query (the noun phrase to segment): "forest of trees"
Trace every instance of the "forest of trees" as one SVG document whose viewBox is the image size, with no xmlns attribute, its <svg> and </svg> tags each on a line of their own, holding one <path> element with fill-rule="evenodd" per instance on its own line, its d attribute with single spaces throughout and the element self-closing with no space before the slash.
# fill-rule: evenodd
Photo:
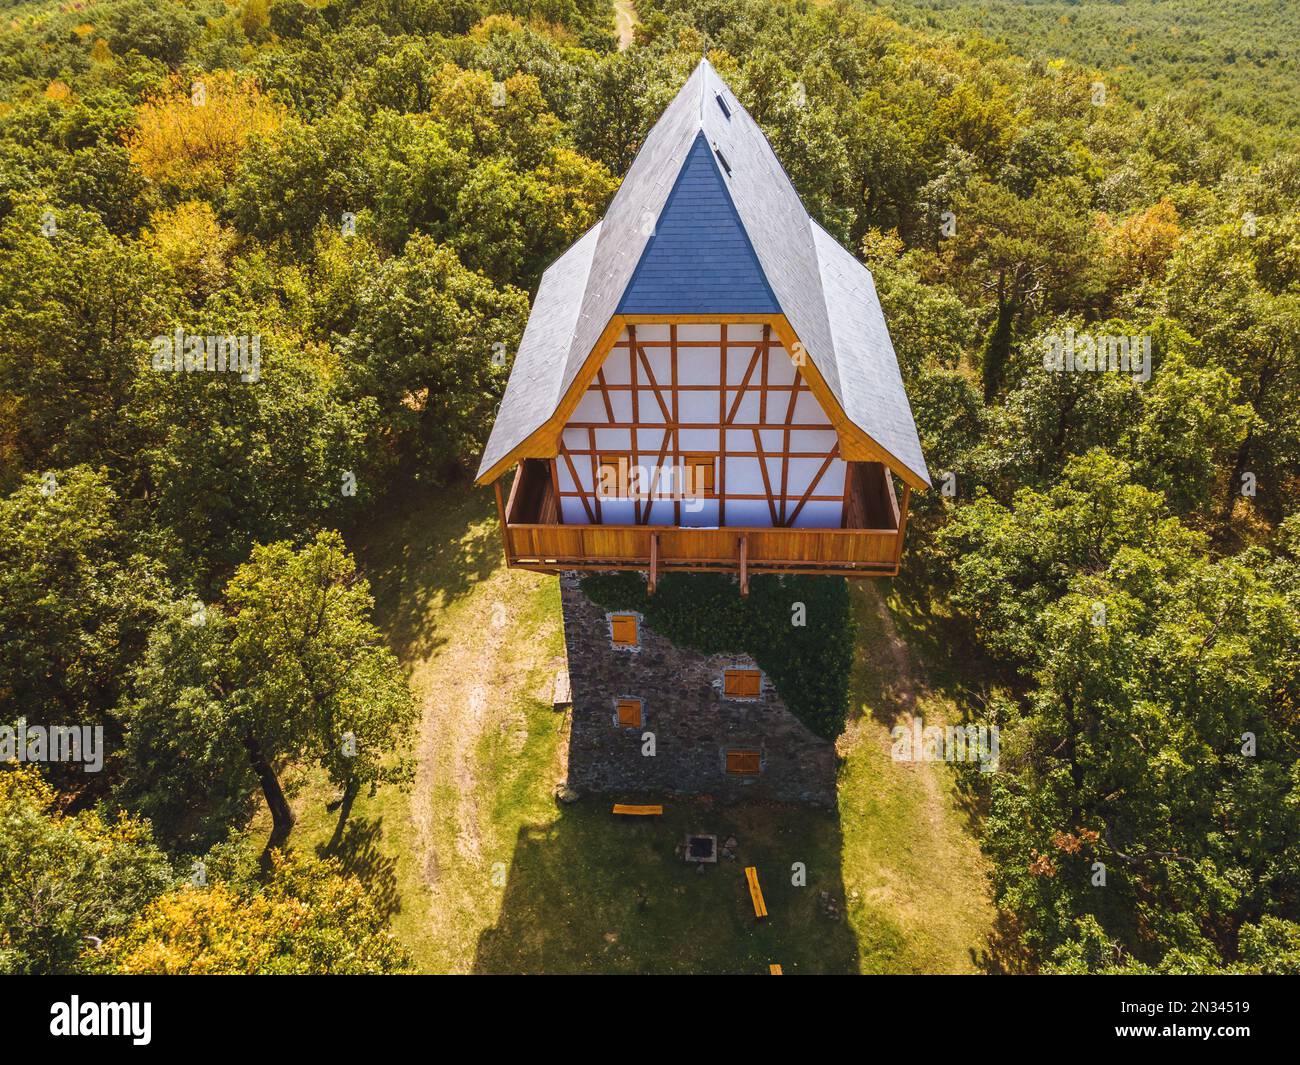
<svg viewBox="0 0 1300 1065">
<path fill-rule="evenodd" d="M 542 269 L 598 219 L 648 128 L 705 52 L 764 129 L 813 216 L 872 268 L 937 489 L 914 497 L 899 593 L 941 623 L 947 653 L 970 663 L 964 704 L 1003 732 L 1000 772 L 971 776 L 1005 933 L 1027 967 L 1044 972 L 1300 972 L 1300 173 L 1293 70 L 1260 51 L 1212 60 L 1268 66 L 1269 104 L 1248 117 L 1235 108 L 1249 72 L 1236 72 L 1232 99 L 1169 97 L 1154 73 L 1137 101 L 1045 40 L 1022 53 L 938 18 L 897 20 L 859 1 L 639 0 L 637 43 L 619 52 L 603 0 L 110 0 L 8 5 L 0 41 L 0 723 L 101 725 L 107 753 L 102 774 L 63 765 L 0 770 L 0 972 L 398 971 L 406 960 L 355 879 L 333 864 L 274 851 L 252 864 L 229 839 L 264 802 L 278 846 L 293 827 L 278 775 L 288 763 L 320 766 L 343 797 L 402 780 L 415 702 L 372 617 L 372 595 L 341 535 L 418 485 L 461 481 L 478 458 Z M 1064 336 L 1141 338 L 1151 347 L 1149 380 L 1118 372 L 1044 372 Z M 1107 892 L 1090 889 L 1097 862 L 1110 872 Z"/>
</svg>

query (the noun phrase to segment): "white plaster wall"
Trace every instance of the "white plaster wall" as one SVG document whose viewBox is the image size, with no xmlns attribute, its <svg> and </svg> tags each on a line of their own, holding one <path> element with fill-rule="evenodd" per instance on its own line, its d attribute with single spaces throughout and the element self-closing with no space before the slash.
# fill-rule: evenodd
<svg viewBox="0 0 1300 1065">
<path fill-rule="evenodd" d="M 719 325 L 678 325 L 677 383 L 703 389 L 677 392 L 678 452 L 715 453 L 725 457 L 725 483 L 721 466 L 715 467 L 715 487 L 725 487 L 727 526 L 770 526 L 772 521 L 752 426 L 757 426 L 771 488 L 779 510 L 783 494 L 787 515 L 795 509 L 838 436 L 811 392 L 799 393 L 789 434 L 789 452 L 805 454 L 783 461 L 789 393 L 769 393 L 764 405 L 756 390 L 763 376 L 761 359 L 750 376 L 748 391 L 740 392 L 754 349 L 762 342 L 761 324 L 729 325 L 724 388 Z M 664 411 L 638 355 L 634 372 L 626 330 L 601 367 L 606 385 L 610 386 L 608 408 L 597 379 L 582 397 L 561 436 L 569 452 L 590 452 L 593 433 L 597 452 L 629 455 L 649 471 L 658 465 L 666 434 Z M 846 464 L 836 457 L 822 475 L 813 494 L 835 497 L 833 501 L 808 500 L 793 524 L 797 527 L 840 527 Z M 670 416 L 672 371 L 668 325 L 640 325 L 635 332 Z M 572 454 L 573 473 L 562 455 L 556 463 L 562 493 L 580 489 L 592 496 L 595 482 L 590 454 Z M 681 525 L 710 528 L 718 523 L 718 501 L 682 501 Z M 789 385 L 795 378 L 794 366 L 776 338 L 772 339 L 767 370 L 768 385 Z M 633 524 L 636 516 L 632 500 L 601 499 L 601 518 L 604 524 Z M 580 498 L 562 496 L 561 507 L 565 523 L 582 524 L 589 520 Z M 664 497 L 649 508 L 649 524 L 674 524 L 674 501 Z M 742 396 L 733 421 L 747 427 L 708 428 L 698 423 L 719 423 L 729 414 L 738 394 Z M 636 434 L 629 428 L 633 420 L 632 380 L 636 380 Z M 674 465 L 672 440 L 663 463 Z M 660 495 L 671 495 L 671 486 L 659 485 Z"/>
</svg>

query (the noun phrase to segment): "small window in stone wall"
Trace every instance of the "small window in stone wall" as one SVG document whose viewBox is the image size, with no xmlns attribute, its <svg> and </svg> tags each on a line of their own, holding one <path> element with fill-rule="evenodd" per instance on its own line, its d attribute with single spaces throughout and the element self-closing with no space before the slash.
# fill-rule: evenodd
<svg viewBox="0 0 1300 1065">
<path fill-rule="evenodd" d="M 638 618 L 633 614 L 614 614 L 610 616 L 611 638 L 612 645 L 616 647 L 637 647 L 639 643 Z"/>
<path fill-rule="evenodd" d="M 616 714 L 618 726 L 626 728 L 639 728 L 643 725 L 642 704 L 641 699 L 629 698 L 619 698 L 616 703 Z"/>
<path fill-rule="evenodd" d="M 724 696 L 731 698 L 758 698 L 761 688 L 761 674 L 759 670 L 737 668 L 724 670 L 723 685 Z"/>
<path fill-rule="evenodd" d="M 761 751 L 754 749 L 742 749 L 734 748 L 726 750 L 726 772 L 730 775 L 750 776 L 759 774 L 761 770 Z"/>
</svg>

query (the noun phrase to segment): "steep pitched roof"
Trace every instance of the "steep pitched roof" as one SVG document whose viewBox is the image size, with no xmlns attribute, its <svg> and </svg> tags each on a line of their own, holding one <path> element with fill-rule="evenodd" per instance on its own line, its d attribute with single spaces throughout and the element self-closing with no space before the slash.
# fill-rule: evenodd
<svg viewBox="0 0 1300 1065">
<path fill-rule="evenodd" d="M 650 132 L 603 219 L 545 272 L 479 472 L 482 478 L 553 415 L 614 313 L 769 313 L 783 313 L 847 418 L 923 483 L 930 483 L 898 367 L 869 271 L 809 217 L 764 135 L 707 60 L 702 61 Z"/>
<path fill-rule="evenodd" d="M 723 306 L 733 313 L 781 313 L 728 191 L 722 173 L 703 131 L 698 132 L 639 262 L 616 310 L 620 314 L 682 314 L 715 312 Z"/>
</svg>

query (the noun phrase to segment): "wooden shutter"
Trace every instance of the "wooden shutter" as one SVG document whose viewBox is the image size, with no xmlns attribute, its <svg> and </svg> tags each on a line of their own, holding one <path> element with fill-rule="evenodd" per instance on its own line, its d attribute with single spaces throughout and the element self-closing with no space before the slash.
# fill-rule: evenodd
<svg viewBox="0 0 1300 1065">
<path fill-rule="evenodd" d="M 761 752 L 753 749 L 729 749 L 726 753 L 726 773 L 736 775 L 758 775 L 761 768 Z"/>
<path fill-rule="evenodd" d="M 754 698 L 759 696 L 761 685 L 761 671 L 748 669 L 729 669 L 724 671 L 724 695 L 739 698 Z"/>
<path fill-rule="evenodd" d="M 595 490 L 601 499 L 627 498 L 628 494 L 628 481 L 630 462 L 628 455 L 602 454 L 599 459 L 599 465 Z M 604 490 L 601 486 L 615 486 L 613 491 Z"/>
<path fill-rule="evenodd" d="M 621 727 L 638 728 L 642 726 L 642 704 L 640 699 L 625 698 L 617 700 L 617 709 L 618 723 Z"/>
<path fill-rule="evenodd" d="M 716 456 L 709 454 L 685 454 L 682 459 L 687 482 L 682 493 L 689 498 L 710 497 L 715 495 L 715 478 Z"/>
<path fill-rule="evenodd" d="M 616 646 L 638 646 L 638 628 L 636 616 L 631 614 L 619 614 L 611 616 L 611 633 L 612 643 Z"/>
</svg>

